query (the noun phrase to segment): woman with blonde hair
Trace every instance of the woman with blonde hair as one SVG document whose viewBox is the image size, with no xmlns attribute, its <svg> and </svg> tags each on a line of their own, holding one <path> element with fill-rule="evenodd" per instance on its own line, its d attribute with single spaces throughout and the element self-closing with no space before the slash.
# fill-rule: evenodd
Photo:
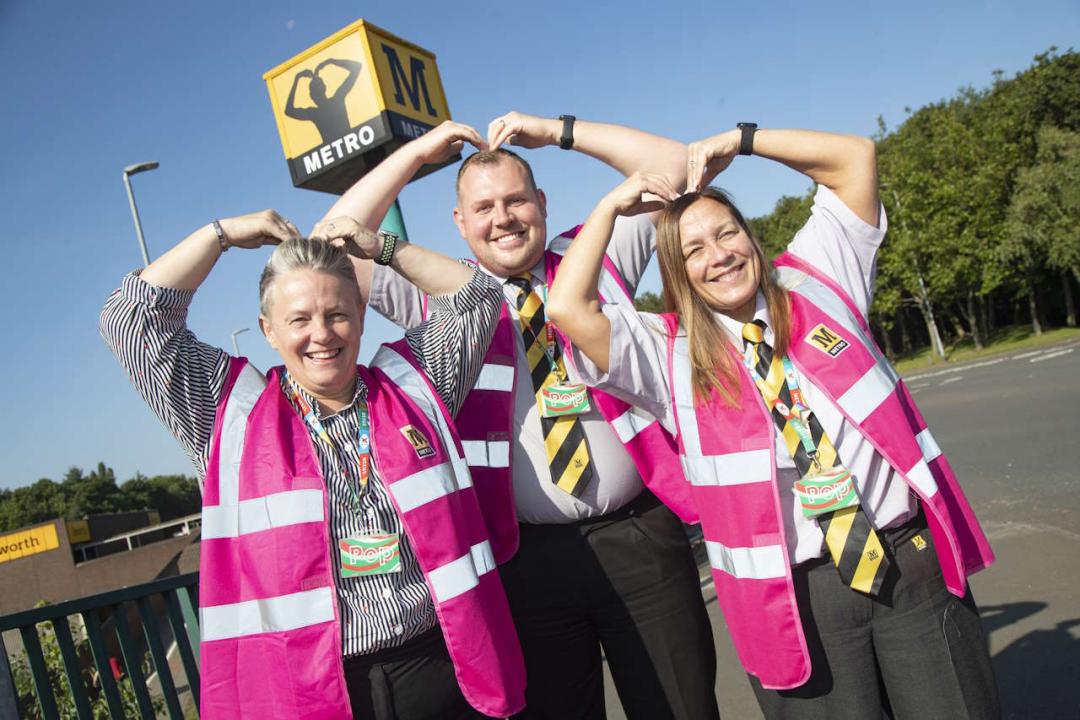
<svg viewBox="0 0 1080 720">
<path fill-rule="evenodd" d="M 524 665 L 483 518 L 484 499 L 474 487 L 452 419 L 476 379 L 502 303 L 501 287 L 473 268 L 342 216 L 326 220 L 307 239 L 276 212 L 265 211 L 205 224 L 144 270 L 129 274 L 101 312 L 102 334 L 139 391 L 195 463 L 203 490 L 200 562 L 201 718 L 420 719 L 511 715 L 524 706 Z M 230 248 L 255 249 L 276 244 L 259 282 L 260 328 L 283 362 L 265 375 L 246 361 L 198 340 L 186 325 L 187 306 L 214 266 Z M 433 298 L 430 318 L 399 342 L 381 346 L 369 366 L 357 365 L 365 309 L 352 264 L 346 252 L 390 266 Z M 355 185 L 352 192 L 390 201 L 421 166 L 446 160 L 464 141 L 484 145 L 473 129 L 448 122 L 399 149 Z"/>
<path fill-rule="evenodd" d="M 660 497 L 681 499 L 680 515 L 700 518 L 720 604 L 741 660 L 767 718 L 873 718 L 889 705 L 896 717 L 988 718 L 999 714 L 995 684 L 978 613 L 967 586 L 967 576 L 993 562 L 993 554 L 953 474 L 903 383 L 875 345 L 867 320 L 873 289 L 876 253 L 887 226 L 878 196 L 874 144 L 862 138 L 801 130 L 758 130 L 750 123 L 688 146 L 688 192 L 679 198 L 664 177 L 633 175 L 600 202 L 566 254 L 548 299 L 548 313 L 573 345 L 578 377 L 640 406 L 676 434 L 686 487 L 655 490 Z M 818 184 L 810 218 L 782 255 L 770 263 L 729 195 L 705 186 L 739 154 L 763 156 L 803 173 Z M 598 302 L 602 255 L 615 217 L 656 208 L 667 205 L 658 222 L 658 253 L 668 314 L 652 315 Z"/>
</svg>

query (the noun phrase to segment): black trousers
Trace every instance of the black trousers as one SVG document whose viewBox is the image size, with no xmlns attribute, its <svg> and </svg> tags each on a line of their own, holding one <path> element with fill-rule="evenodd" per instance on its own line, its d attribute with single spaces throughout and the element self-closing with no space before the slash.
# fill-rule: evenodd
<svg viewBox="0 0 1080 720">
<path fill-rule="evenodd" d="M 1000 706 L 985 634 L 971 593 L 961 599 L 949 593 L 944 584 L 937 555 L 923 513 L 903 527 L 881 532 L 882 542 L 892 549 L 893 565 L 879 598 L 872 598 L 843 585 L 833 563 L 826 559 L 805 563 L 793 569 L 796 596 L 814 669 L 807 684 L 790 691 L 764 690 L 754 676 L 749 677 L 765 717 L 771 720 L 859 720 L 882 717 L 887 707 L 896 720 L 916 719 L 985 720 L 1000 717 Z"/>
<path fill-rule="evenodd" d="M 397 647 L 370 654 L 352 656 L 344 659 L 345 678 L 355 720 L 451 720 L 486 717 L 468 705 L 459 688 L 440 628 L 437 627 Z"/>
<path fill-rule="evenodd" d="M 703 602 L 697 570 L 681 522 L 647 490 L 625 507 L 602 517 L 567 525 L 522 525 L 520 551 L 500 569 L 527 666 L 527 708 L 520 718 L 571 720 L 576 718 L 602 720 L 605 716 L 601 654 L 602 647 L 626 715 L 631 720 L 695 719 L 719 717 L 714 691 L 716 662 L 711 629 Z"/>
</svg>

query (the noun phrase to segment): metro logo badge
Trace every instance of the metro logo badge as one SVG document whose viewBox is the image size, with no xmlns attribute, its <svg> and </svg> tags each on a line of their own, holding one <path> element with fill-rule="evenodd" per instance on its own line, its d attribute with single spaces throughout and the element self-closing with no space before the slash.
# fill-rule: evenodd
<svg viewBox="0 0 1080 720">
<path fill-rule="evenodd" d="M 434 455 L 435 451 L 423 433 L 414 426 L 410 424 L 400 428 L 401 433 L 403 434 L 413 447 L 418 457 L 422 459 Z"/>
<path fill-rule="evenodd" d="M 849 347 L 849 343 L 823 324 L 819 324 L 806 336 L 805 341 L 812 346 L 833 357 L 837 356 L 842 352 Z"/>
</svg>

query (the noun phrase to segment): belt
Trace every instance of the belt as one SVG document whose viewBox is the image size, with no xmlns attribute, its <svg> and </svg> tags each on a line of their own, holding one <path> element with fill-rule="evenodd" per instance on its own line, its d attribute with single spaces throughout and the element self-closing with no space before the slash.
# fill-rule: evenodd
<svg viewBox="0 0 1080 720">
<path fill-rule="evenodd" d="M 520 528 L 522 532 L 542 531 L 546 529 L 565 528 L 580 528 L 602 523 L 608 523 L 626 519 L 646 513 L 661 505 L 659 500 L 649 489 L 643 489 L 641 493 L 622 507 L 604 514 L 566 523 L 552 524 L 554 523 L 540 524 L 520 523 Z"/>
</svg>

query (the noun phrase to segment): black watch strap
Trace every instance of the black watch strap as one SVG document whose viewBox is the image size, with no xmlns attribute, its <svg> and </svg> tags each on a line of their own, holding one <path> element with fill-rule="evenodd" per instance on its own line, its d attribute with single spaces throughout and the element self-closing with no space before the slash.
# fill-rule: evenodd
<svg viewBox="0 0 1080 720">
<path fill-rule="evenodd" d="M 559 118 L 563 123 L 559 146 L 562 150 L 570 150 L 573 146 L 574 142 L 573 129 L 576 117 L 572 115 L 560 115 Z"/>
<path fill-rule="evenodd" d="M 742 122 L 738 122 L 737 127 L 741 132 L 741 137 L 739 151 L 739 155 L 752 155 L 753 149 L 753 141 L 754 135 L 758 127 L 756 123 Z"/>
</svg>

